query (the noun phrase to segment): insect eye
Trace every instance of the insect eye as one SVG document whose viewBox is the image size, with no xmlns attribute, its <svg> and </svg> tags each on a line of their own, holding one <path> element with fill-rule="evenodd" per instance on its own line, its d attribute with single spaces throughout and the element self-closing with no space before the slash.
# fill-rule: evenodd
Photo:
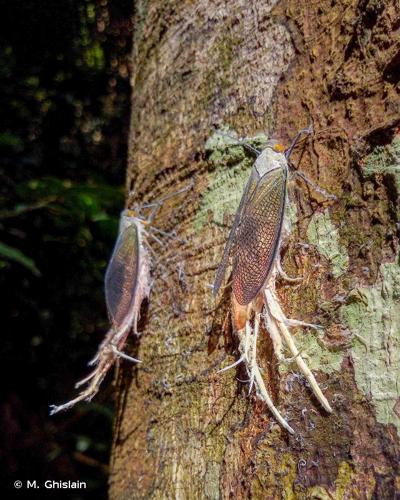
<svg viewBox="0 0 400 500">
<path fill-rule="evenodd" d="M 285 146 L 279 143 L 278 143 L 273 146 L 273 150 L 279 153 L 284 153 L 286 149 Z"/>
<path fill-rule="evenodd" d="M 138 212 L 136 210 L 128 209 L 126 211 L 126 215 L 129 217 L 136 217 L 138 216 Z"/>
</svg>

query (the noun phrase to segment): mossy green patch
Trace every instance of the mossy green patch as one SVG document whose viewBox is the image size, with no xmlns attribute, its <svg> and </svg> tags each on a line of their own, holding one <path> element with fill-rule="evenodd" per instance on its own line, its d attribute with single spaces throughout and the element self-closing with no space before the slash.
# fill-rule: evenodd
<svg viewBox="0 0 400 500">
<path fill-rule="evenodd" d="M 315 245 L 320 254 L 322 255 L 330 262 L 333 276 L 338 277 L 345 273 L 348 268 L 349 258 L 345 248 L 341 245 L 338 230 L 331 221 L 328 212 L 317 213 L 312 217 L 307 230 L 307 234 L 308 240 L 311 244 Z"/>
<path fill-rule="evenodd" d="M 337 500 L 341 500 L 346 498 L 346 494 L 351 486 L 353 480 L 354 474 L 354 470 L 348 462 L 342 461 L 339 467 L 337 478 L 335 482 L 335 497 Z"/>
<path fill-rule="evenodd" d="M 210 175 L 208 187 L 203 196 L 201 206 L 196 216 L 194 223 L 194 228 L 196 232 L 200 231 L 204 225 L 210 221 L 210 214 L 212 222 L 219 225 L 223 225 L 224 214 L 234 215 L 239 205 L 243 190 L 250 173 L 251 167 L 255 160 L 235 138 L 235 133 L 224 130 L 220 133 L 215 133 L 207 140 L 205 148 L 214 169 Z M 251 139 L 247 138 L 244 141 L 256 147 L 266 143 L 267 138 L 263 135 L 259 135 Z M 222 132 L 231 136 L 221 135 Z"/>
<path fill-rule="evenodd" d="M 357 289 L 350 293 L 346 303 L 341 308 L 341 317 L 343 324 L 347 326 L 353 334 L 352 354 L 354 359 L 355 375 L 357 386 L 367 397 L 371 397 L 376 409 L 376 416 L 378 421 L 385 424 L 392 423 L 400 430 L 400 419 L 394 408 L 400 397 L 400 267 L 398 262 L 381 265 L 382 282 L 372 287 L 365 287 Z"/>
<path fill-rule="evenodd" d="M 348 462 L 342 461 L 339 466 L 337 477 L 335 481 L 335 489 L 333 493 L 323 486 L 314 486 L 308 489 L 306 498 L 316 500 L 330 500 L 333 498 L 336 500 L 344 500 L 351 497 L 348 495 L 351 494 L 355 475 L 354 470 Z"/>
<path fill-rule="evenodd" d="M 377 174 L 392 174 L 394 178 L 397 193 L 400 193 L 400 136 L 396 136 L 390 145 L 382 146 L 376 146 L 370 154 L 364 159 L 363 175 L 367 178 Z"/>
</svg>

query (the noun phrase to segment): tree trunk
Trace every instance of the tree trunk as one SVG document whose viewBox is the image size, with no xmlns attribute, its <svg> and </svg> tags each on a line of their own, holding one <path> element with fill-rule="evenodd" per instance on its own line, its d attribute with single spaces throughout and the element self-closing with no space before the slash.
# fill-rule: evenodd
<svg viewBox="0 0 400 500">
<path fill-rule="evenodd" d="M 154 219 L 155 226 L 165 231 L 175 230 L 181 239 L 164 239 L 164 247 L 152 245 L 161 259 L 154 271 L 155 280 L 147 310 L 142 313 L 141 336 L 128 350 L 144 362 L 136 367 L 123 360 L 118 373 L 117 414 L 110 483 L 111 498 L 211 498 L 394 498 L 400 494 L 399 446 L 400 410 L 400 273 L 398 247 L 400 168 L 399 103 L 399 6 L 395 0 L 285 1 L 214 1 L 137 0 L 134 38 L 132 117 L 128 173 L 129 205 L 154 201 L 194 181 L 194 188 L 165 202 Z M 258 353 L 272 399 L 297 432 L 293 437 L 276 423 L 264 403 L 249 395 L 242 367 L 222 373 L 216 371 L 238 359 L 237 338 L 231 326 L 229 286 L 214 300 L 211 288 L 235 210 L 253 161 L 240 148 L 227 147 L 214 129 L 224 127 L 250 138 L 260 131 L 289 145 L 296 132 L 312 123 L 315 132 L 294 155 L 294 166 L 337 198 L 334 202 L 299 179 L 290 186 L 296 212 L 289 244 L 282 263 L 287 273 L 304 277 L 300 284 L 278 283 L 277 291 L 287 316 L 323 325 L 323 335 L 298 329 L 294 337 L 334 410 L 330 415 L 322 411 L 294 364 L 278 365 L 268 333 L 262 329 Z"/>
</svg>

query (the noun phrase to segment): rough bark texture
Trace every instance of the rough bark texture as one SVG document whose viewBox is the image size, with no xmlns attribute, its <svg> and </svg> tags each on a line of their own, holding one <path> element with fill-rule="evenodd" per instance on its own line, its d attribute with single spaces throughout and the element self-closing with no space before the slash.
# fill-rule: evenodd
<svg viewBox="0 0 400 500">
<path fill-rule="evenodd" d="M 394 498 L 400 494 L 399 445 L 400 419 L 400 277 L 398 241 L 400 171 L 399 100 L 400 26 L 398 1 L 392 0 L 282 2 L 139 0 L 136 5 L 136 23 L 134 36 L 132 122 L 128 176 L 129 205 L 155 200 L 195 179 L 194 189 L 165 203 L 154 222 L 162 230 L 176 230 L 185 241 L 174 240 L 161 250 L 165 259 L 157 266 L 151 298 L 141 324 L 142 336 L 130 351 L 144 362 L 134 370 L 130 363 L 122 363 L 118 375 L 117 415 L 110 484 L 111 498 Z M 286 312 L 292 317 L 323 324 L 324 336 L 298 330 L 296 342 L 309 357 L 309 362 L 334 409 L 332 416 L 322 412 L 293 365 L 278 368 L 267 333 L 263 332 L 259 350 L 266 380 L 275 401 L 297 432 L 293 437 L 277 426 L 264 404 L 248 396 L 242 368 L 217 375 L 217 369 L 237 359 L 237 343 L 229 321 L 229 287 L 215 302 L 210 291 L 230 223 L 252 161 L 240 148 L 228 147 L 214 135 L 215 128 L 225 127 L 251 138 L 259 131 L 279 138 L 285 143 L 312 120 L 316 133 L 295 158 L 296 165 L 319 185 L 337 196 L 337 202 L 329 201 L 300 181 L 290 187 L 296 204 L 295 223 L 283 264 L 288 273 L 305 276 L 300 286 L 282 284 L 277 289 Z"/>
</svg>

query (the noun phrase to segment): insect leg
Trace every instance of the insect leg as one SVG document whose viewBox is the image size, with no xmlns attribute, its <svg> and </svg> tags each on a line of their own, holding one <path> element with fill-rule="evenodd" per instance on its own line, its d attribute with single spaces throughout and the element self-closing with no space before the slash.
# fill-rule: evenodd
<svg viewBox="0 0 400 500">
<path fill-rule="evenodd" d="M 98 362 L 99 358 L 99 354 L 100 348 L 99 350 L 93 358 L 88 362 L 88 366 L 93 366 Z"/>
<path fill-rule="evenodd" d="M 82 392 L 79 396 L 72 400 L 62 405 L 56 406 L 58 405 L 51 405 L 49 406 L 50 410 L 49 415 L 51 416 L 61 411 L 64 411 L 72 407 L 79 402 L 84 400 L 85 398 L 84 392 L 83 394 Z"/>
<path fill-rule="evenodd" d="M 144 208 L 152 208 L 152 209 L 148 217 L 148 219 L 150 222 L 154 219 L 155 215 L 161 206 L 161 203 L 157 202 L 149 204 L 148 205 L 143 207 Z"/>
<path fill-rule="evenodd" d="M 279 361 L 283 361 L 284 357 L 282 353 L 283 346 L 282 342 L 282 338 L 277 327 L 275 323 L 270 316 L 269 310 L 265 306 L 263 315 L 264 321 L 265 326 L 271 338 L 275 355 Z"/>
<path fill-rule="evenodd" d="M 151 246 L 147 240 L 148 239 L 144 239 L 144 241 L 146 248 L 152 255 L 155 261 L 157 261 L 157 255 L 155 251 L 153 250 Z"/>
<path fill-rule="evenodd" d="M 277 320 L 271 314 L 266 305 L 263 314 L 265 326 L 270 336 L 273 343 L 274 352 L 279 362 L 290 363 L 295 360 L 295 356 L 288 359 L 283 356 L 282 352 L 283 346 L 282 341 L 282 337 L 277 326 Z M 310 326 L 315 326 L 295 320 L 287 320 L 291 326 Z M 301 354 L 301 351 L 298 352 Z"/>
<path fill-rule="evenodd" d="M 338 200 L 336 196 L 332 194 L 327 192 L 327 191 L 320 187 L 310 179 L 303 173 L 298 171 L 299 170 L 294 170 L 293 174 L 298 176 L 304 180 L 310 187 L 323 196 L 327 199 L 336 200 Z"/>
<path fill-rule="evenodd" d="M 77 397 L 66 403 L 58 406 L 54 405 L 50 405 L 50 416 L 60 411 L 69 409 L 77 403 L 84 400 L 90 401 L 97 393 L 100 385 L 110 368 L 114 364 L 116 357 L 121 357 L 135 363 L 140 362 L 140 361 L 119 351 L 115 345 L 111 344 L 99 349 L 97 360 L 98 366 L 86 377 L 77 383 L 74 387 L 78 388 L 88 382 L 91 381 L 88 387 L 81 392 Z"/>
<path fill-rule="evenodd" d="M 177 240 L 183 243 L 186 241 L 180 238 L 176 235 L 175 231 L 171 232 L 166 232 L 159 229 L 154 226 L 150 226 L 150 231 L 154 231 L 162 235 L 163 236 L 170 238 L 174 240 Z"/>
<path fill-rule="evenodd" d="M 285 280 L 289 282 L 298 282 L 302 281 L 302 277 L 289 277 L 283 269 L 281 263 L 279 255 L 276 260 L 277 269 L 280 276 Z"/>
<path fill-rule="evenodd" d="M 244 347 L 244 352 L 245 360 L 249 362 L 249 357 L 250 341 L 252 334 L 252 329 L 249 320 L 247 320 L 246 323 L 245 328 Z"/>
<path fill-rule="evenodd" d="M 107 372 L 109 367 L 107 363 L 95 376 L 90 385 L 75 398 L 68 402 L 62 405 L 50 405 L 50 416 L 61 411 L 66 410 L 70 408 L 79 402 L 84 400 L 89 401 L 98 393 L 99 387 Z"/>
<path fill-rule="evenodd" d="M 255 314 L 253 334 L 252 337 L 251 355 L 250 364 L 250 381 L 249 394 L 250 394 L 254 383 L 255 373 L 255 368 L 257 368 L 257 342 L 260 323 L 261 312 L 256 312 Z"/>
<path fill-rule="evenodd" d="M 96 365 L 99 361 L 101 355 L 104 350 L 104 348 L 110 344 L 113 338 L 119 333 L 115 331 L 114 327 L 112 327 L 108 332 L 103 340 L 99 346 L 96 355 L 88 362 L 88 366 L 92 366 Z M 82 383 L 78 382 L 79 385 L 75 386 L 78 387 Z"/>
<path fill-rule="evenodd" d="M 288 160 L 294 149 L 303 134 L 312 134 L 313 132 L 313 128 L 311 122 L 309 126 L 309 127 L 305 129 L 300 130 L 295 137 L 290 146 L 285 152 L 285 156 L 287 160 Z"/>
<path fill-rule="evenodd" d="M 261 399 L 266 403 L 269 409 L 279 423 L 291 434 L 295 434 L 295 431 L 293 429 L 282 416 L 279 411 L 275 406 L 270 397 L 268 393 L 261 375 L 260 371 L 257 369 L 255 373 L 255 380 L 258 387 L 258 391 Z"/>
<path fill-rule="evenodd" d="M 322 330 L 323 330 L 322 326 L 317 324 L 313 324 L 294 319 L 287 318 L 280 307 L 279 306 L 280 311 L 280 315 L 274 317 L 274 313 L 275 312 L 271 311 L 272 316 L 278 321 L 283 320 L 286 326 L 293 327 L 298 327 L 311 328 L 316 330 L 320 332 Z M 276 304 L 279 304 L 278 300 L 274 292 L 274 291 L 271 290 L 271 295 Z"/>
<path fill-rule="evenodd" d="M 162 241 L 151 232 L 147 232 L 148 235 L 162 247 L 163 245 Z"/>
<path fill-rule="evenodd" d="M 117 357 L 121 357 L 121 358 L 125 359 L 134 363 L 141 363 L 142 361 L 133 357 L 130 356 L 118 350 L 116 346 L 111 344 L 111 348 L 114 353 L 115 353 Z"/>
<path fill-rule="evenodd" d="M 252 376 L 254 376 L 254 380 L 257 388 L 257 393 L 260 398 L 266 403 L 269 409 L 276 419 L 289 433 L 293 434 L 295 433 L 293 429 L 282 416 L 279 411 L 275 406 L 271 398 L 268 393 L 259 368 L 255 362 L 253 367 L 252 365 Z M 249 329 L 251 335 L 251 327 L 249 321 L 247 321 L 246 326 L 246 335 Z"/>
<path fill-rule="evenodd" d="M 226 137 L 236 142 L 235 146 L 236 145 L 242 146 L 246 148 L 257 157 L 260 155 L 261 151 L 260 151 L 256 148 L 243 140 L 238 139 L 234 137 L 229 134 L 219 131 L 216 131 L 217 134 L 223 137 Z"/>
<path fill-rule="evenodd" d="M 249 332 L 246 327 L 244 334 L 243 329 L 238 331 L 237 333 L 240 341 L 239 350 L 241 354 L 240 358 L 232 364 L 218 371 L 217 374 L 228 370 L 238 365 L 243 362 L 247 363 L 249 359 L 248 353 L 250 344 L 251 328 Z"/>
<path fill-rule="evenodd" d="M 254 335 L 249 318 L 245 323 L 245 327 L 237 331 L 238 336 L 240 341 L 239 350 L 242 353 L 240 359 L 232 365 L 220 371 L 226 370 L 242 362 L 245 362 L 247 371 L 250 376 L 250 384 L 255 384 L 258 397 L 265 402 L 278 423 L 292 434 L 294 434 L 294 431 L 286 421 L 275 406 L 267 390 L 262 377 L 260 369 L 257 364 L 256 357 L 256 345 L 260 319 L 260 312 L 256 312 L 254 327 Z"/>
<path fill-rule="evenodd" d="M 192 188 L 194 185 L 194 179 L 192 179 L 192 181 L 186 186 L 160 199 L 155 202 L 142 205 L 141 209 L 142 208 L 152 208 L 152 210 L 148 218 L 148 221 L 152 221 L 155 215 L 164 202 L 169 199 L 177 195 L 185 192 Z"/>
<path fill-rule="evenodd" d="M 285 322 L 286 326 L 299 327 L 311 328 L 321 332 L 322 329 L 323 331 L 323 327 L 321 325 L 304 322 L 300 320 L 289 319 L 289 318 L 284 317 L 284 324 Z"/>
<path fill-rule="evenodd" d="M 87 376 L 83 379 L 79 381 L 75 384 L 75 388 L 79 388 L 80 387 L 86 383 L 94 377 L 95 377 L 96 374 L 98 370 L 97 368 L 94 370 Z"/>
<path fill-rule="evenodd" d="M 217 371 L 217 373 L 221 373 L 227 371 L 232 368 L 233 368 L 241 363 L 245 360 L 245 355 L 243 354 L 238 360 L 231 364 L 226 367 L 223 368 Z"/>
<path fill-rule="evenodd" d="M 285 323 L 285 318 L 279 304 L 269 289 L 267 288 L 264 293 L 268 308 L 271 312 L 271 314 L 275 319 L 280 332 L 295 360 L 300 370 L 308 381 L 315 395 L 327 412 L 332 412 L 332 409 L 329 403 L 323 394 L 313 374 L 305 362 L 297 348 L 291 335 Z"/>
</svg>

